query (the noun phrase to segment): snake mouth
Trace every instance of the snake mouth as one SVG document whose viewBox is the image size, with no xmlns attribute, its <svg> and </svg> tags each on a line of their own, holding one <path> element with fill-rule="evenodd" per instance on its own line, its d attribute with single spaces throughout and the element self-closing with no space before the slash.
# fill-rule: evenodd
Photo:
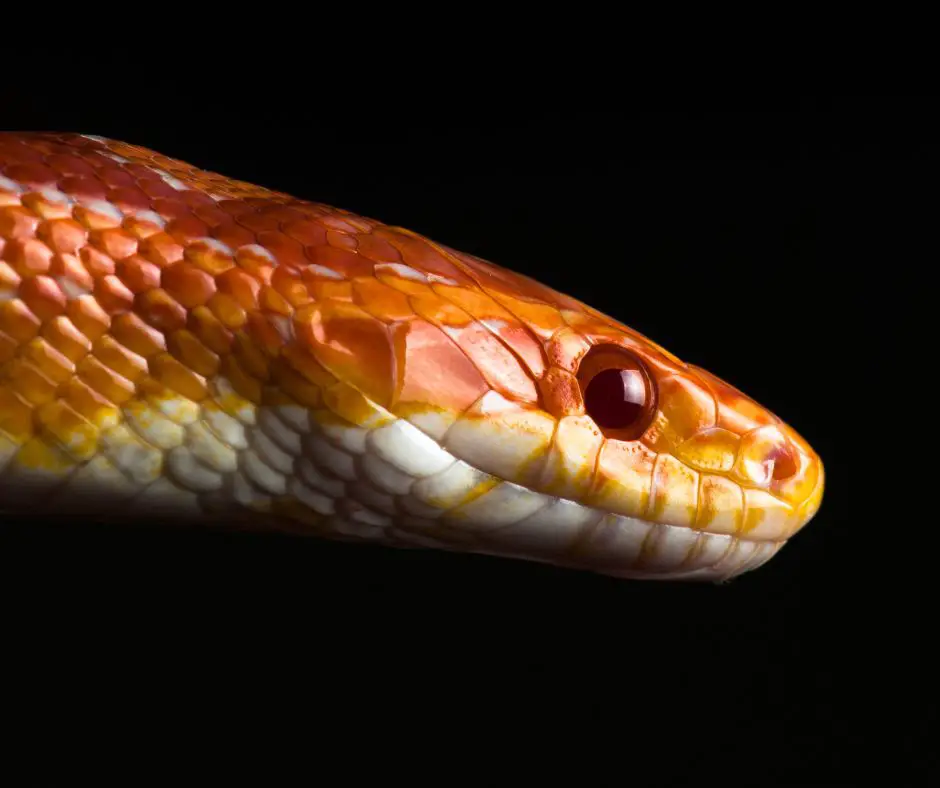
<svg viewBox="0 0 940 788">
<path fill-rule="evenodd" d="M 787 541 L 756 540 L 728 534 L 714 533 L 605 512 L 564 499 L 552 499 L 531 516 L 517 522 L 494 527 L 492 523 L 472 522 L 445 514 L 432 525 L 413 517 L 394 529 L 392 541 L 455 551 L 518 559 L 627 579 L 723 582 L 758 568 L 775 556 Z M 526 490 L 527 497 L 540 495 Z"/>
</svg>

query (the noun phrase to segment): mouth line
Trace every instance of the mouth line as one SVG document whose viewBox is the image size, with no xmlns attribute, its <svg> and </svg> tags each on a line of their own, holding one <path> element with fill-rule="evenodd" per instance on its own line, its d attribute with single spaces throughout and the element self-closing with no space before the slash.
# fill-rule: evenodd
<svg viewBox="0 0 940 788">
<path fill-rule="evenodd" d="M 566 548 L 553 553 L 542 553 L 531 546 L 526 549 L 515 549 L 508 541 L 501 543 L 499 536 L 501 531 L 512 530 L 509 526 L 482 534 L 484 543 L 472 546 L 464 544 L 463 549 L 486 554 L 513 557 L 627 579 L 725 581 L 758 568 L 779 552 L 788 540 L 757 540 L 738 535 L 714 533 L 691 528 L 596 510 L 598 516 L 595 521 Z"/>
<path fill-rule="evenodd" d="M 752 538 L 745 534 L 723 533 L 626 515 L 507 481 L 454 457 L 455 462 L 468 466 L 506 490 L 505 499 L 536 499 L 537 507 L 517 519 L 501 520 L 498 512 L 494 522 L 481 511 L 473 516 L 460 505 L 438 511 L 431 517 L 407 517 L 392 526 L 391 543 L 403 546 L 440 548 L 453 552 L 466 552 L 531 561 L 561 567 L 626 578 L 641 579 L 723 581 L 752 570 L 769 561 L 790 538 Z"/>
</svg>

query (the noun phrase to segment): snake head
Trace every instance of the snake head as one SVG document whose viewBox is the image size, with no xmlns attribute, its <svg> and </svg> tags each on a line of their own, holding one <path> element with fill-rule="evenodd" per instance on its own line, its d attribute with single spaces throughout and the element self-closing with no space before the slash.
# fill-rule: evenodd
<svg viewBox="0 0 940 788">
<path fill-rule="evenodd" d="M 446 395 L 425 394 L 422 405 L 399 413 L 427 433 L 455 460 L 444 498 L 427 502 L 447 508 L 436 536 L 457 541 L 461 549 L 521 557 L 627 577 L 724 580 L 762 565 L 814 516 L 821 502 L 824 480 L 823 463 L 804 438 L 767 409 L 707 371 L 685 363 L 647 337 L 565 295 L 476 258 L 441 248 L 473 282 L 434 288 L 449 303 L 459 304 L 462 316 L 438 309 L 431 321 L 452 338 L 424 357 L 435 368 L 431 378 L 458 391 L 469 376 L 465 366 L 482 379 L 472 395 L 455 407 Z M 401 365 L 408 385 L 407 359 Z"/>
</svg>

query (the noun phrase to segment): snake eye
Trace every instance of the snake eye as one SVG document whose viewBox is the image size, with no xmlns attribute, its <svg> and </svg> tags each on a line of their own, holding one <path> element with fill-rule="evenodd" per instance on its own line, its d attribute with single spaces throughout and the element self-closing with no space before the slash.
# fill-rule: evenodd
<svg viewBox="0 0 940 788">
<path fill-rule="evenodd" d="M 582 360 L 577 375 L 586 412 L 609 438 L 621 440 L 634 440 L 640 437 L 650 425 L 655 412 L 656 394 L 653 382 L 644 366 L 631 354 L 617 347 L 609 346 L 598 346 L 589 351 Z"/>
</svg>

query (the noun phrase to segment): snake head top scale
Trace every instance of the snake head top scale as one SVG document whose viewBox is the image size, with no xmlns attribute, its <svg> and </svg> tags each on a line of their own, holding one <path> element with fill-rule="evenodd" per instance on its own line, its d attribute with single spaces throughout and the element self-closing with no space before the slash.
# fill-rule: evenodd
<svg viewBox="0 0 940 788">
<path fill-rule="evenodd" d="M 706 371 L 689 365 L 627 326 L 545 285 L 401 228 L 201 170 L 138 146 L 82 134 L 0 133 L 0 510 L 71 516 L 84 511 L 132 520 L 146 515 L 260 529 L 275 528 L 345 539 L 509 556 L 626 577 L 723 580 L 763 564 L 817 513 L 824 488 L 823 463 L 804 439 L 772 413 Z"/>
</svg>

